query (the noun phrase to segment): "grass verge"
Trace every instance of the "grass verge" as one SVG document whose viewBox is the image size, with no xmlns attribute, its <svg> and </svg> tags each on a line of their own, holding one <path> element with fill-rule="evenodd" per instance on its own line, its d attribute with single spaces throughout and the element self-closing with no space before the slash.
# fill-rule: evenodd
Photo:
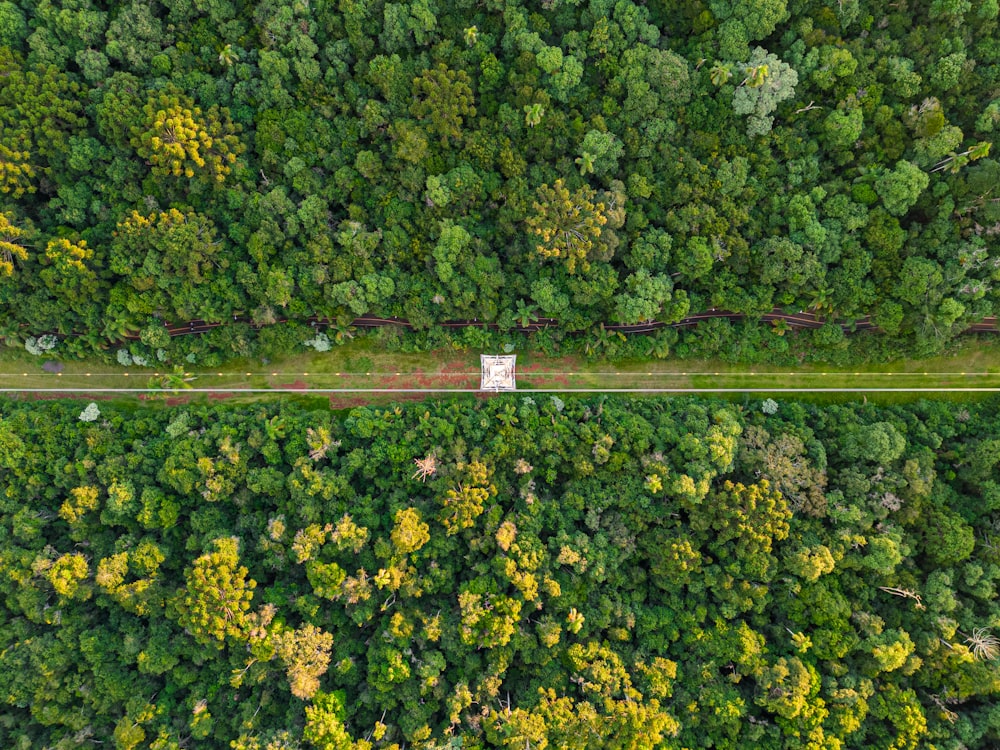
<svg viewBox="0 0 1000 750">
<path fill-rule="evenodd" d="M 590 361 L 580 357 L 550 357 L 534 352 L 518 353 L 518 385 L 520 389 L 569 388 L 599 392 L 614 389 L 707 388 L 751 388 L 755 397 L 800 398 L 828 403 L 864 398 L 887 403 L 912 400 L 926 395 L 966 401 L 981 398 L 981 394 L 845 393 L 781 394 L 776 389 L 841 388 L 1000 387 L 1000 344 L 968 339 L 960 341 L 948 355 L 925 359 L 849 368 L 809 365 L 793 368 L 761 365 L 745 366 L 714 360 L 658 360 Z M 283 388 L 303 391 L 294 398 L 341 408 L 366 403 L 382 403 L 403 398 L 425 398 L 420 394 L 307 394 L 312 388 L 377 389 L 433 388 L 474 390 L 479 384 L 478 351 L 447 350 L 415 354 L 377 350 L 371 340 L 353 341 L 325 353 L 307 352 L 264 365 L 259 361 L 238 360 L 213 370 L 190 369 L 183 374 L 191 386 L 213 390 L 207 394 L 165 392 L 166 404 L 183 400 L 226 398 L 242 404 L 275 397 L 266 393 L 238 393 L 244 388 Z M 0 388 L 142 388 L 162 382 L 169 370 L 153 368 L 120 368 L 89 360 L 63 362 L 59 373 L 42 370 L 43 359 L 8 349 L 0 360 Z M 736 392 L 731 398 L 750 398 Z"/>
</svg>

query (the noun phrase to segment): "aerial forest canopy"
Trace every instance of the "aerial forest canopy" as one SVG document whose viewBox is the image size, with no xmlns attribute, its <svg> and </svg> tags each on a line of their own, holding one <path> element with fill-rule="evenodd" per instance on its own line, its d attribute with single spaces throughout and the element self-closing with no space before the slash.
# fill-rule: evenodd
<svg viewBox="0 0 1000 750">
<path fill-rule="evenodd" d="M 669 322 L 713 306 L 756 316 L 777 306 L 847 321 L 871 314 L 884 339 L 914 351 L 934 352 L 971 322 L 999 311 L 1000 164 L 989 153 L 1000 123 L 1000 36 L 997 0 L 757 0 L 472 2 L 468 0 L 0 0 L 0 334 L 14 343 L 47 333 L 68 336 L 56 352 L 72 357 L 109 347 L 127 332 L 143 332 L 131 354 L 173 362 L 185 355 L 164 334 L 162 321 L 230 321 L 238 313 L 260 325 L 318 314 L 345 323 L 365 313 L 405 318 L 424 331 L 447 319 L 479 319 L 508 328 L 534 317 L 558 318 L 560 330 L 594 330 L 601 323 Z M 205 348 L 216 357 L 252 352 L 253 331 L 233 324 Z M 816 340 L 832 350 L 843 345 L 839 327 L 830 327 Z M 785 346 L 775 334 L 762 346 Z"/>
<path fill-rule="evenodd" d="M 515 395 L 485 401 L 432 402 L 332 413 L 285 405 L 193 406 L 170 410 L 62 402 L 0 405 L 0 746 L 19 749 L 89 747 L 244 750 L 489 749 L 798 748 L 879 750 L 989 748 L 1000 743 L 999 482 L 1000 420 L 996 401 L 970 407 L 928 402 L 889 408 L 858 404 L 820 408 L 796 403 L 591 399 Z"/>
</svg>

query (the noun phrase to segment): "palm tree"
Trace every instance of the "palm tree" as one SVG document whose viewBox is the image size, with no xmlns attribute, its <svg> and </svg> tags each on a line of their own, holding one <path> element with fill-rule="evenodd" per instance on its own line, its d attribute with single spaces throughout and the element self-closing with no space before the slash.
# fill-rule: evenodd
<svg viewBox="0 0 1000 750">
<path fill-rule="evenodd" d="M 709 73 L 711 82 L 716 86 L 721 86 L 728 82 L 732 76 L 731 66 L 727 64 L 716 62 L 710 70 Z"/>
<path fill-rule="evenodd" d="M 956 173 L 964 166 L 968 163 L 988 156 L 992 143 L 990 142 L 979 142 L 963 152 L 957 153 L 953 152 L 947 157 L 941 161 L 930 171 L 935 172 L 943 170 L 947 168 L 951 173 Z"/>
<path fill-rule="evenodd" d="M 333 338 L 338 345 L 354 338 L 356 329 L 355 326 L 349 324 L 345 325 L 336 324 L 332 324 L 328 327 L 328 331 L 334 334 Z"/>
<path fill-rule="evenodd" d="M 341 441 L 334 441 L 328 428 L 321 426 L 314 430 L 311 428 L 307 428 L 306 438 L 307 444 L 310 448 L 309 456 L 311 460 L 317 461 L 325 457 L 330 448 L 339 447 Z"/>
<path fill-rule="evenodd" d="M 474 25 L 464 29 L 464 39 L 467 46 L 471 47 L 475 45 L 478 39 L 478 28 Z"/>
<path fill-rule="evenodd" d="M 22 336 L 24 332 L 21 328 L 19 323 L 7 320 L 8 321 L 0 321 L 0 341 L 4 341 L 10 346 L 20 344 L 22 340 Z"/>
<path fill-rule="evenodd" d="M 238 54 L 233 49 L 231 44 L 226 44 L 219 53 L 218 58 L 219 62 L 227 68 L 232 66 L 239 58 Z"/>
<path fill-rule="evenodd" d="M 525 105 L 524 109 L 525 113 L 525 122 L 530 127 L 535 127 L 540 123 L 544 114 L 544 107 L 539 103 L 533 103 L 535 104 Z"/>
<path fill-rule="evenodd" d="M 285 418 L 280 415 L 274 415 L 271 419 L 264 422 L 266 432 L 269 439 L 276 440 L 284 438 L 285 434 L 286 426 Z"/>
<path fill-rule="evenodd" d="M 833 292 L 829 287 L 821 286 L 813 290 L 810 294 L 810 304 L 808 309 L 815 312 L 816 316 L 821 316 L 825 311 L 832 317 L 834 308 L 832 300 Z"/>
<path fill-rule="evenodd" d="M 763 85 L 769 74 L 769 69 L 766 64 L 762 63 L 758 65 L 751 66 L 746 70 L 747 75 L 741 85 L 746 85 L 750 88 L 757 88 Z"/>
<path fill-rule="evenodd" d="M 503 410 L 496 415 L 496 419 L 509 428 L 514 424 L 517 424 L 519 421 L 516 416 L 516 407 L 511 404 L 506 404 Z"/>
<path fill-rule="evenodd" d="M 172 373 L 164 376 L 163 383 L 163 388 L 180 389 L 192 389 L 191 382 L 197 379 L 197 376 L 184 372 L 184 368 L 180 366 L 175 366 Z"/>
<path fill-rule="evenodd" d="M 148 385 L 151 388 L 159 388 L 163 390 L 172 390 L 174 391 L 193 388 L 190 382 L 198 378 L 185 372 L 181 366 L 174 366 L 173 371 L 169 373 L 156 377 L 150 378 Z"/>
<path fill-rule="evenodd" d="M 191 383 L 196 377 L 184 372 L 183 368 L 179 366 L 175 366 L 172 373 L 150 377 L 147 383 L 147 388 L 152 389 L 158 389 L 162 391 L 172 391 L 176 393 L 177 391 L 192 388 Z M 155 400 L 164 400 L 168 397 L 166 393 L 159 394 L 150 394 L 148 398 Z"/>
<path fill-rule="evenodd" d="M 130 321 L 120 320 L 113 316 L 105 320 L 102 335 L 108 339 L 117 342 L 132 338 L 138 338 L 139 325 Z"/>
<path fill-rule="evenodd" d="M 664 359 L 668 357 L 670 353 L 670 343 L 665 337 L 657 336 L 652 337 L 652 343 L 646 354 L 647 357 L 654 356 L 659 359 Z"/>
<path fill-rule="evenodd" d="M 587 341 L 585 345 L 585 353 L 589 355 L 594 354 L 602 350 L 609 353 L 617 347 L 617 339 L 624 343 L 627 339 L 620 331 L 610 331 L 601 323 L 595 333 L 595 337 Z"/>
<path fill-rule="evenodd" d="M 521 328 L 528 328 L 534 322 L 538 320 L 535 306 L 526 304 L 522 298 L 517 301 L 517 309 L 515 314 L 515 318 Z"/>
</svg>

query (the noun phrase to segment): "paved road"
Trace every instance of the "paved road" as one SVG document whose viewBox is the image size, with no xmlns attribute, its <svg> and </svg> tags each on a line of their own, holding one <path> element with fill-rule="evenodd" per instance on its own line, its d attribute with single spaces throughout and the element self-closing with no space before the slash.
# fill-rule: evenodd
<svg viewBox="0 0 1000 750">
<path fill-rule="evenodd" d="M 546 388 L 518 389 L 515 393 L 623 393 L 644 394 L 667 393 L 679 394 L 720 393 L 783 393 L 794 394 L 829 393 L 1000 393 L 1000 386 L 994 387 L 861 387 L 771 388 L 763 386 L 753 388 L 735 387 L 707 388 L 674 388 L 652 387 L 620 388 Z M 212 394 L 277 393 L 310 394 L 336 394 L 359 393 L 368 394 L 419 393 L 430 394 L 453 393 L 485 393 L 479 389 L 419 388 L 237 388 L 218 387 L 214 388 L 193 388 L 174 391 L 154 388 L 50 388 L 27 387 L 23 388 L 0 388 L 0 393 L 46 393 L 69 394 L 118 393 L 154 393 L 174 396 L 201 393 Z"/>
<path fill-rule="evenodd" d="M 656 321 L 634 324 L 607 324 L 603 326 L 606 330 L 627 333 L 648 333 L 667 327 L 681 327 L 692 326 L 702 321 L 717 318 L 725 318 L 735 320 L 745 318 L 744 314 L 723 310 L 711 309 L 704 312 L 693 314 L 677 322 L 668 324 Z M 822 327 L 827 320 L 813 313 L 805 312 L 790 314 L 776 307 L 771 312 L 763 314 L 760 319 L 765 322 L 784 320 L 792 327 L 813 329 Z M 230 323 L 193 320 L 181 323 L 163 323 L 171 336 L 199 334 Z M 361 316 L 350 324 L 357 327 L 412 326 L 407 320 L 399 318 L 387 318 L 375 316 Z M 560 324 L 557 318 L 537 318 L 525 326 L 517 326 L 515 330 L 522 332 L 533 332 Z M 869 317 L 841 323 L 841 327 L 846 331 L 863 330 L 877 328 Z M 970 326 L 966 331 L 975 332 L 997 332 L 997 317 L 992 316 Z M 489 324 L 476 320 L 445 321 L 438 325 L 454 328 L 486 326 L 495 329 L 499 327 L 495 324 Z M 330 319 L 318 316 L 311 316 L 304 322 L 328 324 Z M 233 316 L 233 322 L 252 323 L 251 319 L 244 316 Z M 130 340 L 139 339 L 138 332 L 124 336 Z M 275 322 L 282 323 L 289 320 L 282 318 Z"/>
</svg>

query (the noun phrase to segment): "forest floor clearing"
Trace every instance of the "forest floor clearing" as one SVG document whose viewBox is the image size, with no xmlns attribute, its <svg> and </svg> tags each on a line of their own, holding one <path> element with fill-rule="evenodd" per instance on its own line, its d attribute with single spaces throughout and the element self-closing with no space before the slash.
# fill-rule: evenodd
<svg viewBox="0 0 1000 750">
<path fill-rule="evenodd" d="M 376 350 L 374 341 L 352 341 L 325 353 L 309 352 L 264 365 L 259 361 L 238 360 L 210 371 L 192 366 L 182 374 L 186 388 L 180 388 L 170 369 L 118 367 L 94 361 L 62 361 L 59 373 L 42 368 L 45 359 L 7 352 L 0 362 L 0 392 L 23 392 L 81 397 L 101 393 L 122 395 L 152 390 L 172 403 L 203 397 L 245 401 L 267 399 L 278 393 L 327 399 L 336 408 L 376 402 L 479 392 L 478 352 L 450 350 L 414 354 Z M 518 391 L 667 393 L 672 392 L 700 392 L 807 397 L 811 400 L 838 401 L 867 396 L 882 402 L 906 400 L 939 393 L 955 398 L 978 398 L 982 394 L 1000 390 L 1000 345 L 965 339 L 948 356 L 850 367 L 811 364 L 798 367 L 732 364 L 716 360 L 589 360 L 580 356 L 552 357 L 533 352 L 518 354 L 517 381 Z"/>
</svg>

